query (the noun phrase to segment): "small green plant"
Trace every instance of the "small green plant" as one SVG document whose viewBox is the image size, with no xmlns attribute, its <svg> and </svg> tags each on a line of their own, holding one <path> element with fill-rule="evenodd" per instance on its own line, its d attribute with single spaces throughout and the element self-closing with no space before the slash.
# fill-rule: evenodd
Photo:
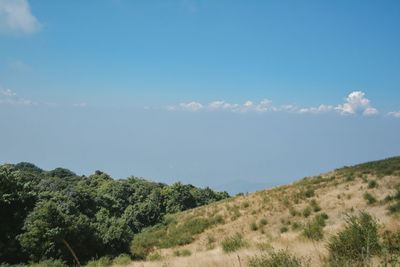
<svg viewBox="0 0 400 267">
<path fill-rule="evenodd" d="M 38 263 L 33 264 L 29 264 L 30 267 L 66 267 L 68 266 L 66 263 L 59 259 L 56 260 L 52 259 L 45 259 L 47 260 L 43 260 Z M 2 267 L 28 267 L 28 265 L 22 265 L 24 264 L 18 265 L 12 265 L 4 264 L 4 266 L 1 262 L 0 265 Z"/>
<path fill-rule="evenodd" d="M 112 260 L 107 255 L 96 260 L 91 260 L 87 263 L 86 267 L 104 267 L 111 266 L 112 264 Z"/>
<path fill-rule="evenodd" d="M 377 187 L 378 184 L 377 183 L 375 180 L 370 180 L 368 183 L 368 188 L 372 189 L 373 188 Z"/>
<path fill-rule="evenodd" d="M 250 229 L 253 231 L 257 231 L 258 230 L 258 226 L 257 226 L 256 222 L 252 222 L 250 225 Z"/>
<path fill-rule="evenodd" d="M 376 198 L 371 194 L 367 192 L 363 195 L 363 196 L 366 201 L 367 199 L 367 204 L 370 205 L 371 205 L 377 202 Z"/>
<path fill-rule="evenodd" d="M 248 208 L 250 206 L 248 202 L 247 201 L 242 203 L 242 208 Z"/>
<path fill-rule="evenodd" d="M 190 256 L 192 254 L 190 250 L 186 249 L 182 249 L 184 250 L 177 250 L 173 252 L 174 256 L 178 256 L 176 257 L 183 256 L 183 257 Z"/>
<path fill-rule="evenodd" d="M 162 257 L 159 253 L 155 252 L 156 253 L 149 254 L 146 258 L 147 261 L 158 261 L 162 260 Z"/>
<path fill-rule="evenodd" d="M 308 205 L 303 211 L 302 213 L 305 218 L 306 216 L 306 218 L 310 216 L 311 214 L 311 209 Z"/>
<path fill-rule="evenodd" d="M 309 188 L 304 192 L 304 196 L 307 198 L 313 197 L 315 194 L 315 192 L 313 188 Z"/>
<path fill-rule="evenodd" d="M 131 259 L 129 255 L 127 254 L 122 254 L 117 257 L 115 259 L 114 257 L 113 264 L 120 265 L 127 265 L 131 263 Z"/>
<path fill-rule="evenodd" d="M 297 215 L 298 213 L 294 207 L 290 207 L 289 210 L 290 213 L 293 217 Z"/>
<path fill-rule="evenodd" d="M 280 232 L 283 233 L 287 232 L 288 231 L 288 227 L 284 226 L 280 228 Z"/>
<path fill-rule="evenodd" d="M 259 224 L 261 226 L 263 226 L 267 224 L 267 220 L 265 218 L 261 218 L 263 219 L 260 219 Z"/>
<path fill-rule="evenodd" d="M 306 267 L 310 266 L 309 260 L 305 260 L 297 257 L 288 253 L 287 251 L 283 250 L 279 251 L 268 254 L 263 254 L 265 255 L 251 257 L 249 260 L 249 266 L 252 267 Z"/>
<path fill-rule="evenodd" d="M 396 203 L 392 205 L 388 206 L 388 209 L 391 214 L 400 212 L 400 200 L 398 200 L 397 203 Z"/>
<path fill-rule="evenodd" d="M 311 205 L 314 212 L 319 212 L 321 209 L 319 205 L 318 204 L 315 199 L 312 199 L 311 201 Z"/>
<path fill-rule="evenodd" d="M 313 221 L 306 224 L 303 231 L 303 235 L 309 239 L 318 241 L 322 239 L 323 237 L 323 226 L 321 226 L 319 222 L 315 220 L 313 220 Z"/>
<path fill-rule="evenodd" d="M 297 230 L 297 229 L 301 228 L 301 224 L 297 222 L 293 222 L 292 227 L 293 230 Z"/>
<path fill-rule="evenodd" d="M 243 239 L 243 237 L 241 233 L 236 233 L 234 236 L 228 237 L 223 240 L 221 244 L 222 246 L 223 251 L 227 253 L 236 251 L 240 249 L 241 248 L 246 246 L 246 242 Z"/>
</svg>

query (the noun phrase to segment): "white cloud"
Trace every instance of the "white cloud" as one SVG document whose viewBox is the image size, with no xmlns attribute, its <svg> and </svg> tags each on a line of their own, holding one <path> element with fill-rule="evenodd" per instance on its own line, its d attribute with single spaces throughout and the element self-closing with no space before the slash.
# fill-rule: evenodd
<svg viewBox="0 0 400 267">
<path fill-rule="evenodd" d="M 37 105 L 37 103 L 30 100 L 18 97 L 16 93 L 9 89 L 3 90 L 1 87 L 0 89 L 0 103 L 15 104 L 27 105 L 34 104 L 32 105 Z"/>
<path fill-rule="evenodd" d="M 298 110 L 298 113 L 312 113 L 316 114 L 321 113 L 326 113 L 334 110 L 335 108 L 333 106 L 329 105 L 326 105 L 322 104 L 318 107 L 302 108 Z"/>
<path fill-rule="evenodd" d="M 247 101 L 242 104 L 229 103 L 221 100 L 211 102 L 207 106 L 197 102 L 182 103 L 178 106 L 168 106 L 166 110 L 176 110 L 197 111 L 201 110 L 212 111 L 228 111 L 238 113 L 257 112 L 255 113 L 278 112 L 284 112 L 304 114 L 307 113 L 319 114 L 333 112 L 337 112 L 343 115 L 361 114 L 366 116 L 379 114 L 377 109 L 371 106 L 370 100 L 365 97 L 365 93 L 361 91 L 353 91 L 345 99 L 345 103 L 337 105 L 338 106 L 322 104 L 317 107 L 307 107 L 303 108 L 293 105 L 283 105 L 279 107 L 275 107 L 270 99 L 265 99 L 258 103 Z M 393 114 L 388 115 L 397 116 Z"/>
<path fill-rule="evenodd" d="M 322 104 L 318 107 L 301 108 L 296 112 L 301 113 L 313 113 L 315 114 L 331 112 L 332 111 L 336 111 L 343 115 L 348 115 L 361 114 L 367 116 L 371 115 L 375 115 L 379 113 L 377 109 L 371 106 L 370 100 L 365 97 L 365 93 L 361 91 L 352 91 L 345 99 L 345 103 L 340 104 L 335 107 L 331 105 L 326 105 Z"/>
<path fill-rule="evenodd" d="M 191 102 L 189 103 L 181 103 L 179 106 L 184 110 L 193 111 L 197 111 L 203 109 L 203 105 L 197 102 Z"/>
<path fill-rule="evenodd" d="M 388 112 L 387 115 L 390 116 L 397 118 L 400 118 L 400 111 L 394 111 L 392 112 Z"/>
<path fill-rule="evenodd" d="M 6 33 L 27 34 L 31 34 L 40 30 L 41 26 L 37 19 L 32 15 L 29 4 L 27 0 L 0 0 L 0 32 Z"/>
<path fill-rule="evenodd" d="M 335 109 L 344 115 L 349 114 L 355 114 L 360 112 L 364 115 L 373 115 L 378 113 L 378 110 L 372 107 L 370 103 L 370 100 L 365 97 L 365 93 L 361 91 L 355 91 L 351 93 L 350 93 L 348 97 L 344 99 L 347 101 L 342 105 L 338 105 Z"/>
<path fill-rule="evenodd" d="M 72 105 L 75 107 L 86 107 L 87 105 L 87 103 L 85 102 L 81 102 L 83 103 L 76 103 Z"/>
</svg>

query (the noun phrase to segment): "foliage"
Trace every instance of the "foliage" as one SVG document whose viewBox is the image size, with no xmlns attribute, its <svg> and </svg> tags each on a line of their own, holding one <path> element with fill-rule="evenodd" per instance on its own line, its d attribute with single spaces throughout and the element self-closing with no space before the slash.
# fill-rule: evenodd
<svg viewBox="0 0 400 267">
<path fill-rule="evenodd" d="M 366 192 L 363 196 L 365 200 L 366 200 L 368 205 L 371 205 L 377 202 L 376 198 L 371 194 L 367 192 Z"/>
<path fill-rule="evenodd" d="M 144 259 L 157 248 L 167 248 L 189 244 L 194 241 L 194 236 L 203 232 L 210 227 L 224 222 L 222 216 L 217 216 L 209 218 L 190 218 L 179 225 L 173 220 L 167 217 L 162 223 L 146 229 L 140 233 L 134 236 L 134 238 L 131 244 L 131 253 L 135 259 Z"/>
<path fill-rule="evenodd" d="M 331 262 L 341 263 L 346 262 L 356 262 L 365 261 L 369 257 L 375 255 L 379 252 L 380 248 L 378 241 L 378 235 L 377 231 L 378 225 L 375 219 L 368 213 L 361 211 L 358 216 L 353 215 L 346 218 L 346 225 L 344 230 L 331 238 L 328 244 L 328 250 L 329 248 Z"/>
<path fill-rule="evenodd" d="M 243 238 L 242 234 L 238 233 L 237 232 L 234 236 L 228 237 L 223 240 L 221 244 L 223 251 L 227 253 L 236 251 L 243 247 L 244 247 L 247 245 Z"/>
<path fill-rule="evenodd" d="M 125 179 L 115 180 L 106 173 L 98 171 L 88 177 L 84 176 L 79 176 L 67 169 L 59 168 L 49 171 L 45 171 L 30 163 L 24 163 L 0 165 L 0 261 L 8 264 L 25 263 L 29 261 L 38 262 L 47 258 L 59 259 L 70 265 L 74 263 L 73 251 L 82 264 L 88 263 L 91 259 L 108 255 L 111 259 L 122 253 L 129 253 L 132 239 L 145 228 L 162 222 L 165 215 L 221 200 L 229 197 L 228 192 L 216 192 L 208 188 L 203 189 L 177 182 L 171 186 L 160 183 L 152 182 L 132 176 Z M 221 223 L 223 217 L 212 219 L 191 227 L 197 232 L 213 223 Z M 176 244 L 184 242 L 175 240 Z M 192 237 L 188 235 L 187 240 Z"/>
<path fill-rule="evenodd" d="M 303 267 L 310 266 L 309 261 L 307 261 L 303 259 L 290 254 L 285 250 L 281 250 L 277 252 L 273 252 L 269 254 L 265 254 L 260 256 L 255 256 L 249 259 L 249 266 L 252 267 L 284 267 L 282 266 L 289 267 Z"/>
<path fill-rule="evenodd" d="M 377 187 L 378 184 L 377 183 L 375 180 L 372 180 L 368 182 L 368 188 L 371 189 Z"/>
<path fill-rule="evenodd" d="M 175 250 L 173 254 L 175 255 L 173 256 L 178 256 L 176 257 L 183 256 L 183 257 L 190 256 L 192 254 L 190 250 L 186 249 L 182 249 L 184 250 Z"/>
<path fill-rule="evenodd" d="M 253 231 L 257 231 L 258 230 L 258 226 L 257 226 L 256 222 L 252 222 L 250 225 L 250 229 Z"/>
</svg>

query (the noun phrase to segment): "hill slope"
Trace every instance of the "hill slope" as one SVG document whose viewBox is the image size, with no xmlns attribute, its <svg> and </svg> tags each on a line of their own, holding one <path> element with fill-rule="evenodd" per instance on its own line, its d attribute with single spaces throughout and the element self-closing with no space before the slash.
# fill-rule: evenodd
<svg viewBox="0 0 400 267">
<path fill-rule="evenodd" d="M 131 250 L 134 257 L 148 259 L 140 261 L 132 262 L 130 266 L 283 266 L 283 261 L 291 259 L 294 266 L 321 266 L 325 265 L 340 266 L 350 264 L 352 259 L 355 265 L 366 263 L 375 266 L 391 261 L 394 263 L 400 252 L 400 157 L 386 159 L 338 169 L 328 173 L 303 179 L 288 185 L 268 189 L 232 198 L 167 217 L 162 224 L 145 230 L 134 239 Z M 272 258 L 275 262 L 280 261 L 277 265 L 268 265 Z M 351 248 L 352 241 L 359 247 Z M 367 242 L 365 246 L 358 238 Z M 345 233 L 338 236 L 339 231 Z"/>
</svg>

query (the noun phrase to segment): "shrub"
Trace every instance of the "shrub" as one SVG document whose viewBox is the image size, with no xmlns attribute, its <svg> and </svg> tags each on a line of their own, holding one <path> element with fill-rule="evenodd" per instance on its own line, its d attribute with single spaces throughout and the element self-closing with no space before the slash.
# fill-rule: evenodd
<svg viewBox="0 0 400 267">
<path fill-rule="evenodd" d="M 210 234 L 208 234 L 207 237 L 207 248 L 206 246 L 207 250 L 209 250 L 214 249 L 215 245 L 214 244 L 216 240 L 215 237 Z"/>
<path fill-rule="evenodd" d="M 35 267 L 67 267 L 68 265 L 66 263 L 59 259 L 53 260 L 55 259 L 48 259 L 44 260 L 39 262 L 40 263 L 31 264 L 28 266 Z M 14 266 L 19 266 L 17 265 L 12 265 L 9 267 Z M 1 263 L 0 265 L 2 265 Z"/>
<path fill-rule="evenodd" d="M 103 267 L 110 266 L 112 265 L 112 261 L 107 255 L 96 260 L 91 260 L 87 263 L 86 267 Z"/>
<path fill-rule="evenodd" d="M 321 226 L 319 221 L 317 220 L 313 220 L 313 221 L 306 224 L 303 231 L 303 235 L 308 238 L 316 241 L 321 240 L 323 237 L 323 226 Z"/>
<path fill-rule="evenodd" d="M 162 256 L 158 253 L 156 252 L 154 253 L 153 253 L 147 256 L 146 259 L 148 261 L 158 261 L 162 260 Z"/>
<path fill-rule="evenodd" d="M 261 218 L 263 219 L 260 219 L 259 224 L 261 226 L 263 226 L 267 224 L 267 220 L 265 218 Z"/>
<path fill-rule="evenodd" d="M 122 254 L 120 255 L 113 260 L 113 264 L 120 265 L 127 265 L 131 263 L 131 259 L 129 255 L 125 254 Z"/>
<path fill-rule="evenodd" d="M 400 231 L 395 232 L 397 233 L 393 233 L 390 231 L 385 231 L 383 235 L 382 250 L 386 255 L 385 256 L 385 265 L 386 267 L 387 263 L 391 263 L 393 267 L 394 266 L 395 266 L 396 261 L 399 256 L 400 258 Z"/>
<path fill-rule="evenodd" d="M 304 196 L 307 198 L 313 197 L 315 194 L 315 192 L 313 188 L 309 188 L 304 192 Z"/>
<path fill-rule="evenodd" d="M 250 206 L 248 202 L 243 202 L 242 204 L 242 208 L 248 208 Z"/>
<path fill-rule="evenodd" d="M 368 187 L 369 188 L 371 188 L 369 189 L 377 187 L 377 182 L 375 180 L 371 180 L 370 182 L 369 180 Z"/>
<path fill-rule="evenodd" d="M 293 230 L 297 230 L 297 229 L 301 228 L 301 224 L 297 222 L 293 222 L 292 227 Z"/>
<path fill-rule="evenodd" d="M 328 248 L 331 262 L 338 264 L 349 262 L 359 262 L 366 259 L 370 256 L 376 255 L 379 252 L 380 246 L 378 242 L 378 235 L 377 231 L 378 225 L 375 219 L 369 214 L 361 211 L 358 216 L 351 216 L 347 215 L 345 228 L 343 231 L 332 237 L 328 244 Z"/>
<path fill-rule="evenodd" d="M 314 198 L 312 201 L 311 199 L 311 205 L 313 209 L 314 212 L 317 212 L 321 210 L 320 206 L 318 204 Z"/>
<path fill-rule="evenodd" d="M 238 233 L 237 232 L 234 236 L 228 237 L 223 240 L 221 244 L 222 246 L 223 251 L 229 253 L 227 252 L 232 252 L 236 251 L 241 248 L 246 246 L 246 244 L 244 240 L 242 234 Z"/>
<path fill-rule="evenodd" d="M 280 232 L 283 233 L 287 232 L 288 230 L 289 229 L 285 226 L 284 226 L 280 228 Z"/>
<path fill-rule="evenodd" d="M 257 226 L 256 222 L 252 222 L 250 225 L 250 229 L 253 231 L 257 231 L 258 230 L 258 226 Z"/>
<path fill-rule="evenodd" d="M 398 201 L 396 201 L 398 202 L 394 204 L 389 206 L 388 209 L 390 213 L 395 213 L 400 212 L 400 200 Z"/>
<path fill-rule="evenodd" d="M 184 256 L 182 257 L 190 256 L 192 254 L 190 250 L 186 249 L 184 249 L 180 251 L 178 250 L 174 251 L 174 256 Z"/>
<path fill-rule="evenodd" d="M 290 207 L 289 210 L 290 213 L 293 217 L 297 215 L 297 212 L 295 208 L 294 207 Z"/>
<path fill-rule="evenodd" d="M 303 211 L 303 216 L 307 218 L 308 217 L 311 215 L 311 209 L 308 205 Z"/>
<path fill-rule="evenodd" d="M 366 192 L 363 197 L 365 198 L 363 199 L 367 200 L 367 203 L 368 205 L 372 205 L 372 204 L 376 203 L 377 200 L 376 199 L 374 196 L 367 192 Z"/>
<path fill-rule="evenodd" d="M 266 254 L 259 256 L 255 256 L 249 259 L 249 266 L 252 267 L 283 267 L 281 266 L 288 267 L 303 267 L 310 266 L 309 261 L 305 261 L 301 258 L 299 258 L 293 255 L 290 255 L 287 251 L 283 250 L 279 251 L 268 254 L 270 255 Z"/>
</svg>

